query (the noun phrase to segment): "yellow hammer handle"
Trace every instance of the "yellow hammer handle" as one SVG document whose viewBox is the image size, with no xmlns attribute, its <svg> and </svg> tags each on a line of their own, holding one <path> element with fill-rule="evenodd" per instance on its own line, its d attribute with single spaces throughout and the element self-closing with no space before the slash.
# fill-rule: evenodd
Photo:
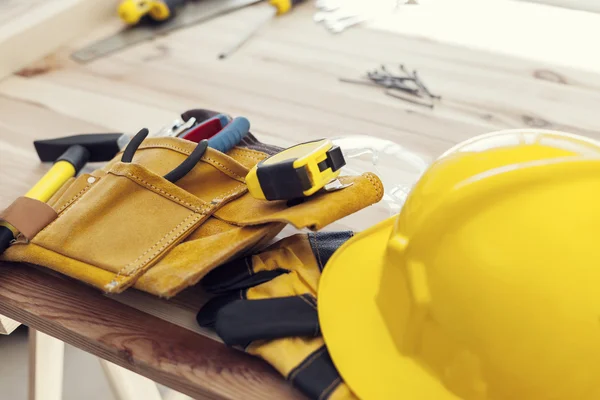
<svg viewBox="0 0 600 400">
<path fill-rule="evenodd" d="M 69 179 L 75 175 L 76 173 L 75 167 L 70 163 L 66 161 L 57 161 L 50 169 L 25 195 L 26 197 L 38 200 L 43 202 L 47 202 L 64 184 Z"/>
<path fill-rule="evenodd" d="M 76 175 L 76 169 L 70 162 L 61 160 L 55 163 L 50 169 L 24 196 L 44 202 L 46 202 L 65 184 L 67 180 Z M 10 224 L 4 221 L 0 221 L 0 250 L 0 254 L 9 246 L 13 239 L 18 236 L 18 230 Z"/>
</svg>

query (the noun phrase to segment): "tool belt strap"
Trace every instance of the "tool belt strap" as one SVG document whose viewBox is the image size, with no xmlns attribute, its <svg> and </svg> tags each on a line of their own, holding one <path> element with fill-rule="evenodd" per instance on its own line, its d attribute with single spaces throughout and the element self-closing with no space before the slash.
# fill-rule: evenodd
<svg viewBox="0 0 600 400">
<path fill-rule="evenodd" d="M 58 217 L 57 213 L 52 207 L 41 201 L 25 197 L 18 197 L 10 206 L 0 213 L 0 220 L 4 221 L 10 224 L 15 228 L 26 238 L 30 241 L 38 233 Z"/>
</svg>

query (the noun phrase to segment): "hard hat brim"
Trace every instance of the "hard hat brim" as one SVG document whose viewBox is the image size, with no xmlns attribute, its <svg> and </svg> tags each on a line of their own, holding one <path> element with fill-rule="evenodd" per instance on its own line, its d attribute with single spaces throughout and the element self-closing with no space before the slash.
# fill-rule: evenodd
<svg viewBox="0 0 600 400">
<path fill-rule="evenodd" d="M 402 355 L 398 350 L 376 303 L 388 241 L 393 230 L 396 217 L 386 220 L 355 236 L 334 253 L 323 272 L 319 285 L 318 296 L 319 321 L 325 342 L 334 363 L 340 374 L 352 391 L 363 400 L 379 399 L 446 400 L 459 400 L 412 358 Z"/>
</svg>

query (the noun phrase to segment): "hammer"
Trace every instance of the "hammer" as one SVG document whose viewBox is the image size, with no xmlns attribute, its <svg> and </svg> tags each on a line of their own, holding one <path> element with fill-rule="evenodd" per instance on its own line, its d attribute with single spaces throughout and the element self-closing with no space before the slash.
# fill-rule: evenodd
<svg viewBox="0 0 600 400">
<path fill-rule="evenodd" d="M 23 196 L 25 197 L 43 202 L 47 202 L 70 178 L 76 176 L 81 169 L 89 162 L 110 161 L 130 139 L 127 135 L 119 133 L 110 133 L 106 134 L 89 134 L 77 135 L 61 138 L 35 141 L 34 145 L 41 162 L 55 162 L 48 172 Z M 0 221 L 0 254 L 8 247 L 18 234 L 18 230 L 9 223 Z"/>
</svg>

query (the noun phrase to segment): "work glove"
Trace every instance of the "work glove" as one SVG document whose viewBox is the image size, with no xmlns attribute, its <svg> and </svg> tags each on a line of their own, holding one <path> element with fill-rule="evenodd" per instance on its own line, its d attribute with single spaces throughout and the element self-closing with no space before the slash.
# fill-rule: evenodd
<svg viewBox="0 0 600 400">
<path fill-rule="evenodd" d="M 66 183 L 48 203 L 59 215 L 27 240 L 20 240 L 9 247 L 0 259 L 31 263 L 50 268 L 96 287 L 108 293 L 118 293 L 132 286 L 148 293 L 167 298 L 196 283 L 212 269 L 230 260 L 251 252 L 272 240 L 286 224 L 316 230 L 380 200 L 383 194 L 381 182 L 374 174 L 339 178 L 343 183 L 352 184 L 341 190 L 316 194 L 295 205 L 282 201 L 267 201 L 255 199 L 249 194 L 245 179 L 249 169 L 269 155 L 270 146 L 262 145 L 250 136 L 244 143 L 248 147 L 236 147 L 225 154 L 211 148 L 205 150 L 199 162 L 188 163 L 189 171 L 176 179 L 167 179 L 197 152 L 198 143 L 174 137 L 155 137 L 141 141 L 131 150 L 120 153 L 102 168 L 79 176 Z"/>
<path fill-rule="evenodd" d="M 279 241 L 259 254 L 242 258 L 221 266 L 208 274 L 200 283 L 207 292 L 219 294 L 207 303 L 198 313 L 197 320 L 201 326 L 213 328 L 227 345 L 241 347 L 248 353 L 261 357 L 277 369 L 282 375 L 311 399 L 356 399 L 342 380 L 333 364 L 320 332 L 317 309 L 317 289 L 322 270 L 336 249 L 352 236 L 353 232 L 321 232 L 305 234 L 298 234 Z"/>
</svg>

